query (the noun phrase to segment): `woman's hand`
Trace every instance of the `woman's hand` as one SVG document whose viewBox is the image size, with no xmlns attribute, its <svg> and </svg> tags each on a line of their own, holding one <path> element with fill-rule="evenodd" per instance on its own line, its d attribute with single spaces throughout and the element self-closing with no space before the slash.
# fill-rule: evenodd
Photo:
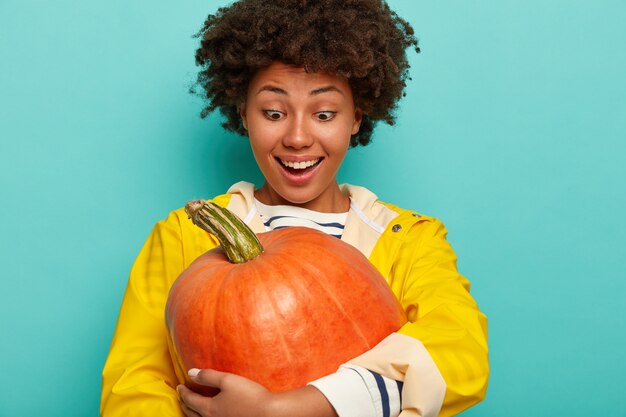
<svg viewBox="0 0 626 417">
<path fill-rule="evenodd" d="M 195 383 L 217 388 L 221 391 L 215 397 L 206 397 L 194 392 L 182 384 L 177 387 L 180 396 L 182 409 L 187 417 L 283 417 L 336 417 L 335 411 L 322 393 L 312 386 L 307 386 L 283 393 L 272 393 L 261 385 L 246 378 L 233 374 L 206 369 L 202 370 L 191 369 L 188 374 Z"/>
<path fill-rule="evenodd" d="M 215 397 L 206 397 L 196 393 L 183 385 L 177 387 L 181 400 L 182 409 L 188 417 L 247 417 L 253 415 L 261 417 L 268 416 L 267 411 L 272 395 L 266 388 L 250 380 L 240 376 L 208 369 L 202 370 L 191 369 L 189 375 L 193 381 L 199 384 L 217 388 L 221 391 Z"/>
</svg>

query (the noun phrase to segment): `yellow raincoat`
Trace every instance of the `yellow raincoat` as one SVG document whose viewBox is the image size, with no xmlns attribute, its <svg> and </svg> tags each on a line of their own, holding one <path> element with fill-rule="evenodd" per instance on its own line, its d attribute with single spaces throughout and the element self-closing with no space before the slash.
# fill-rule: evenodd
<svg viewBox="0 0 626 417">
<path fill-rule="evenodd" d="M 386 279 L 391 289 L 407 312 L 409 322 L 375 348 L 350 362 L 403 382 L 401 417 L 418 416 L 452 416 L 482 400 L 486 392 L 489 370 L 487 340 L 487 322 L 469 293 L 469 282 L 457 272 L 455 255 L 445 237 L 447 232 L 442 223 L 433 218 L 378 201 L 375 195 L 361 187 L 342 185 L 342 191 L 351 197 L 351 206 L 342 238 L 365 254 Z M 117 325 L 103 373 L 101 415 L 107 417 L 157 416 L 161 417 L 182 416 L 175 387 L 180 384 L 169 354 L 164 317 L 164 310 L 170 286 L 182 271 L 200 255 L 218 245 L 216 239 L 193 224 L 182 209 L 171 212 L 168 218 L 157 223 L 132 268 Z M 256 233 L 265 231 L 253 202 L 254 185 L 242 182 L 234 185 L 227 193 L 212 200 L 238 214 Z"/>
</svg>

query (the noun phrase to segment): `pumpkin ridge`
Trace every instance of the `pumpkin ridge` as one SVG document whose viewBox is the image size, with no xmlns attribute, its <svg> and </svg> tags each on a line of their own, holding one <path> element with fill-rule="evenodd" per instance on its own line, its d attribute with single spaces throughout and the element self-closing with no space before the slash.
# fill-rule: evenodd
<svg viewBox="0 0 626 417">
<path fill-rule="evenodd" d="M 180 311 L 177 310 L 179 302 L 178 299 L 182 294 L 192 294 L 196 293 L 198 285 L 198 281 L 203 279 L 204 274 L 205 275 L 214 268 L 214 264 L 199 264 L 188 268 L 188 273 L 185 280 L 177 280 L 170 290 L 170 298 L 172 302 L 171 308 L 175 311 Z M 181 312 L 181 316 L 175 315 L 172 316 L 172 323 L 173 329 L 182 320 L 180 317 L 189 317 L 189 309 L 186 308 L 180 303 Z M 197 302 L 197 297 L 193 302 Z M 188 333 L 185 337 L 189 337 Z"/>
<path fill-rule="evenodd" d="M 284 360 L 291 365 L 295 362 L 291 351 L 288 344 L 284 333 L 284 329 L 276 323 L 274 323 L 274 327 L 277 329 L 277 333 L 280 338 L 281 344 L 287 356 Z M 273 300 L 271 293 L 267 286 L 267 284 L 260 273 L 264 269 L 259 268 L 255 270 L 255 274 L 259 281 L 259 288 L 261 288 L 265 294 L 266 298 L 269 300 Z M 275 307 L 273 303 L 269 303 L 275 317 L 278 317 L 278 312 Z M 265 262 L 265 258 L 257 257 L 257 262 L 261 260 Z M 290 365 L 290 369 L 294 368 Z"/>
<path fill-rule="evenodd" d="M 219 324 L 228 323 L 228 326 L 220 328 L 219 337 L 215 337 L 212 344 L 213 348 L 212 354 L 217 358 L 220 357 L 220 370 L 237 373 L 246 376 L 251 366 L 245 362 L 238 362 L 239 368 L 230 368 L 222 362 L 225 360 L 227 362 L 231 361 L 233 352 L 218 352 L 217 348 L 219 344 L 219 340 L 229 336 L 233 332 L 240 333 L 241 329 L 246 327 L 246 318 L 240 313 L 241 309 L 240 296 L 239 288 L 241 284 L 240 268 L 246 264 L 235 264 L 231 263 L 229 268 L 219 278 L 222 283 L 219 294 L 218 300 L 221 304 L 215 310 L 216 312 L 213 323 Z M 245 369 L 241 369 L 241 365 L 245 365 Z M 219 316 L 219 320 L 215 318 Z M 226 355 L 226 359 L 222 358 Z"/>
<path fill-rule="evenodd" d="M 212 320 L 210 323 L 213 323 L 214 328 L 212 329 L 211 334 L 210 355 L 209 355 L 212 364 L 214 368 L 218 357 L 217 346 L 218 345 L 217 340 L 218 331 L 217 330 L 217 323 L 222 322 L 217 320 L 220 310 L 216 306 L 220 305 L 225 297 L 225 293 L 224 289 L 228 283 L 228 279 L 220 279 L 219 293 L 217 292 L 218 296 L 212 306 L 211 310 Z M 230 267 L 224 275 L 228 276 L 232 272 L 234 268 Z"/>
<path fill-rule="evenodd" d="M 319 279 L 313 280 L 322 288 L 329 298 L 338 308 L 343 318 L 347 320 L 355 331 L 356 335 L 364 342 L 365 346 L 369 346 L 368 339 L 363 333 L 361 329 L 351 318 L 344 306 L 329 286 L 327 282 L 323 282 L 326 278 L 326 274 L 322 270 L 318 268 L 315 262 L 306 262 L 308 268 L 317 272 L 317 277 L 324 277 L 324 280 Z M 289 257 L 302 264 L 303 262 L 301 258 L 297 258 L 295 255 L 287 254 Z M 328 257 L 325 247 L 321 246 L 321 252 L 325 254 L 319 257 L 323 259 L 324 255 Z"/>
</svg>

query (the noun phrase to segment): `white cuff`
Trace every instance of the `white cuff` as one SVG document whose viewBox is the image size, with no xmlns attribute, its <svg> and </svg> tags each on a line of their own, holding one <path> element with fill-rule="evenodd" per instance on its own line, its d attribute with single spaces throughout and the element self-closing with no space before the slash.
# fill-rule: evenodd
<svg viewBox="0 0 626 417">
<path fill-rule="evenodd" d="M 376 417 L 376 411 L 369 392 L 360 374 L 349 368 L 340 367 L 340 369 L 335 373 L 319 379 L 308 384 L 313 386 L 322 392 L 334 408 L 339 417 Z"/>
<path fill-rule="evenodd" d="M 337 372 L 309 383 L 323 393 L 334 408 L 339 417 L 394 417 L 399 415 L 401 403 L 400 398 L 401 389 L 397 381 L 383 377 L 364 368 L 354 365 L 342 365 Z"/>
<path fill-rule="evenodd" d="M 348 364 L 361 366 L 381 375 L 385 375 L 389 378 L 403 381 L 403 389 L 402 404 L 403 410 L 415 410 L 419 416 L 430 417 L 437 417 L 442 406 L 446 391 L 446 383 L 428 351 L 420 341 L 404 334 L 393 333 L 373 348 L 358 357 L 351 360 Z"/>
</svg>

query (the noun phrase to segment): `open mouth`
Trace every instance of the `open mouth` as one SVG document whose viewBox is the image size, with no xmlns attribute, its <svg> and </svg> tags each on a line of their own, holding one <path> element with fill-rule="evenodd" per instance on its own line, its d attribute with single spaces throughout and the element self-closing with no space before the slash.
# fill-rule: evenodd
<svg viewBox="0 0 626 417">
<path fill-rule="evenodd" d="M 287 161 L 282 160 L 279 158 L 275 158 L 281 165 L 283 169 L 292 175 L 303 175 L 311 171 L 316 168 L 323 159 L 324 158 L 319 158 L 306 161 L 297 161 L 299 162 Z"/>
</svg>

